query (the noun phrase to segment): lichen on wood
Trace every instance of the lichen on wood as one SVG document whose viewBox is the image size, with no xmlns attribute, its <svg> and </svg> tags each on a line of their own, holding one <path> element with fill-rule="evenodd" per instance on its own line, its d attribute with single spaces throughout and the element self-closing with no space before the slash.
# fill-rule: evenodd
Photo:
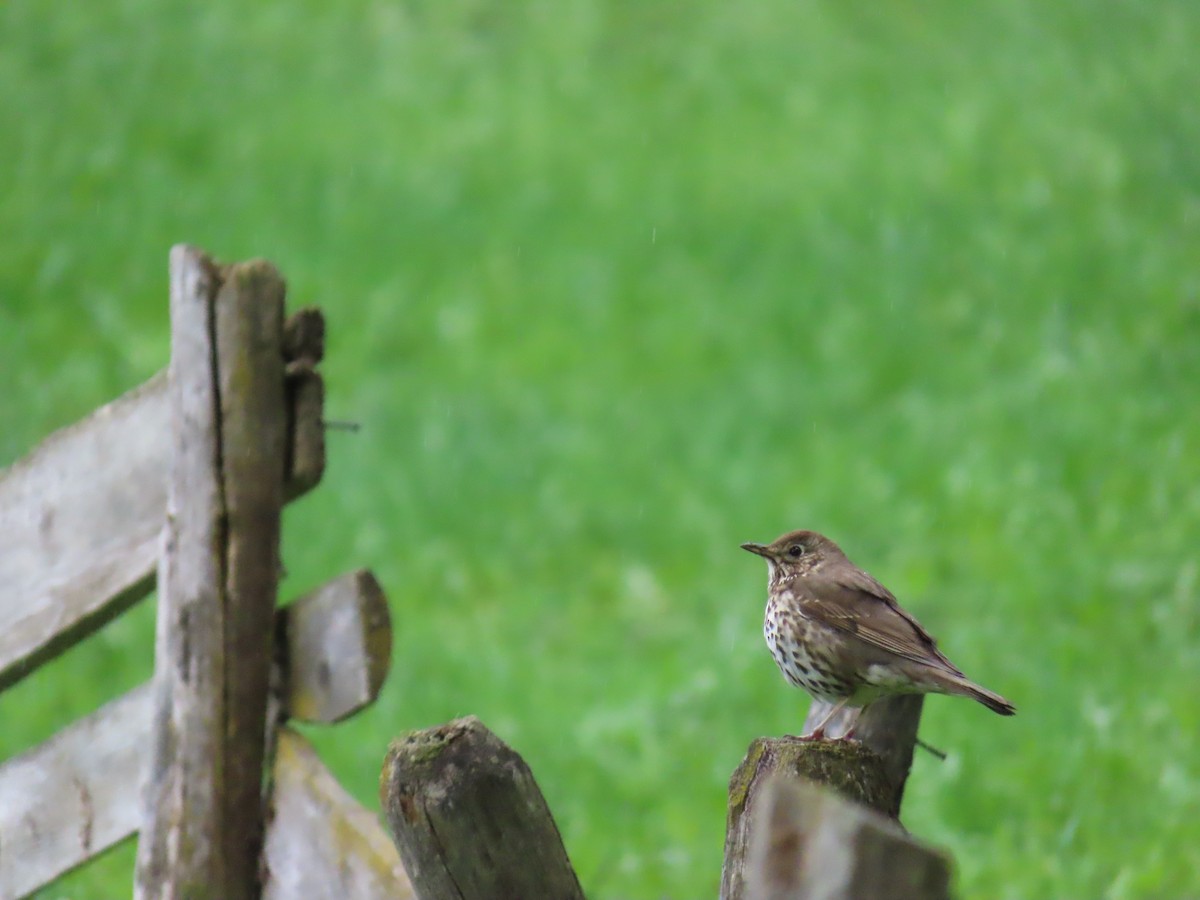
<svg viewBox="0 0 1200 900">
<path fill-rule="evenodd" d="M 559 900 L 582 900 L 583 895 L 556 826 L 530 770 L 521 757 L 472 716 L 429 729 L 404 734 L 391 743 L 381 776 L 381 800 L 398 850 L 419 896 L 468 900 L 517 900 L 535 897 Z"/>
</svg>

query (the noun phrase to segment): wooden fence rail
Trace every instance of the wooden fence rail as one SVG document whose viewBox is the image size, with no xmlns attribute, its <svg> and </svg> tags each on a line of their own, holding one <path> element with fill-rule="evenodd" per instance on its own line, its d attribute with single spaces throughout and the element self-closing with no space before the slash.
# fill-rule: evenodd
<svg viewBox="0 0 1200 900">
<path fill-rule="evenodd" d="M 392 633 L 383 592 L 369 572 L 357 571 L 327 584 L 282 610 L 275 609 L 281 507 L 317 484 L 324 467 L 323 383 L 315 368 L 323 353 L 324 322 L 318 310 L 304 310 L 283 321 L 283 279 L 263 261 L 221 268 L 192 247 L 176 247 L 171 254 L 172 352 L 170 370 L 50 438 L 0 476 L 0 658 L 0 691 L 92 633 L 154 589 L 158 568 L 159 605 L 155 679 L 0 766 L 0 898 L 22 897 L 137 831 L 141 833 L 135 891 L 142 897 L 411 897 L 412 891 L 396 851 L 375 819 L 341 790 L 304 739 L 282 724 L 287 719 L 336 723 L 374 700 L 388 671 Z"/>
<path fill-rule="evenodd" d="M 9 687 L 107 623 L 153 591 L 160 548 L 171 446 L 167 371 L 162 371 L 135 389 L 44 440 L 32 453 L 0 473 L 0 532 L 9 543 L 0 557 L 0 692 Z M 285 328 L 290 448 L 285 495 L 292 501 L 318 484 L 324 467 L 323 384 L 311 367 L 322 353 L 323 335 L 314 325 L 320 313 L 303 309 L 288 319 Z"/>
</svg>

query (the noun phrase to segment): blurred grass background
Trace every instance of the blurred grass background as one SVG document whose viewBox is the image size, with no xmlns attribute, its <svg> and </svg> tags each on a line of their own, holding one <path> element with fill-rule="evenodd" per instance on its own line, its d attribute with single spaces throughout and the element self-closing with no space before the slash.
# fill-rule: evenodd
<svg viewBox="0 0 1200 900">
<path fill-rule="evenodd" d="M 393 674 L 379 704 L 350 723 L 311 735 L 342 780 L 370 806 L 386 741 L 398 732 L 474 712 L 526 757 L 541 783 L 589 897 L 714 897 L 721 863 L 726 781 L 753 736 L 795 732 L 808 701 L 781 681 L 760 639 L 766 572 L 736 545 L 804 526 L 827 532 L 899 595 L 970 675 L 1017 702 L 1019 717 L 1004 721 L 963 700 L 931 699 L 922 736 L 952 753 L 947 763 L 918 757 L 903 812 L 911 831 L 954 852 L 962 897 L 1179 897 L 1200 892 L 1200 640 L 1196 548 L 1200 530 L 1200 316 L 1199 7 L 1188 0 L 871 4 L 485 0 L 49 4 L 12 0 L 0 8 L 0 465 L 16 460 L 46 434 L 145 379 L 167 362 L 166 253 L 172 242 L 195 242 L 226 260 L 267 256 L 289 277 L 292 304 L 321 303 L 330 321 L 328 414 L 363 423 L 360 434 L 332 433 L 326 484 L 286 516 L 287 597 L 359 564 L 373 567 L 391 596 L 396 632 Z M 0 698 L 0 757 L 16 753 L 151 674 L 153 609 L 148 603 Z M 104 898 L 128 895 L 133 849 L 124 848 L 44 892 L 45 897 Z"/>
</svg>

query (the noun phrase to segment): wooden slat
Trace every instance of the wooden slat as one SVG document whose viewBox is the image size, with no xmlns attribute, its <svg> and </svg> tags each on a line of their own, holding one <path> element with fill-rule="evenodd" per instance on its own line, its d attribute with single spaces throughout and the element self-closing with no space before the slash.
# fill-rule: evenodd
<svg viewBox="0 0 1200 900">
<path fill-rule="evenodd" d="M 171 253 L 172 350 L 170 376 L 172 447 L 164 546 L 160 569 L 152 754 L 135 883 L 135 897 L 189 896 L 202 884 L 210 895 L 236 900 L 258 897 L 258 863 L 263 831 L 261 802 L 273 612 L 279 567 L 279 533 L 285 471 L 286 418 L 282 349 L 283 280 L 269 263 L 253 262 L 218 270 L 198 249 L 176 246 Z"/>
<path fill-rule="evenodd" d="M 948 900 L 950 864 L 944 855 L 906 835 L 892 820 L 804 780 L 775 777 L 764 786 L 762 800 L 755 815 L 744 893 L 731 894 L 731 900 L 858 900 L 886 897 L 890 900 Z"/>
<path fill-rule="evenodd" d="M 293 717 L 312 722 L 330 723 L 342 720 L 374 701 L 386 677 L 390 662 L 392 631 L 386 598 L 379 584 L 369 571 L 360 570 L 327 583 L 286 608 L 284 643 L 287 663 L 287 712 Z"/>
<path fill-rule="evenodd" d="M 375 816 L 350 797 L 322 763 L 309 743 L 290 728 L 280 730 L 274 770 L 274 798 L 265 848 L 264 900 L 301 900 L 305 898 L 334 898 L 338 900 L 407 900 L 415 896 L 396 849 Z"/>
<path fill-rule="evenodd" d="M 136 833 L 140 823 L 140 796 L 149 755 L 149 736 L 153 711 L 152 685 L 149 681 L 66 728 L 44 743 L 0 765 L 0 898 L 24 897 Z M 343 791 L 299 734 L 283 729 L 274 765 L 274 835 L 268 831 L 266 854 L 273 880 L 267 884 L 267 896 L 297 898 L 330 896 L 345 900 L 412 896 L 397 853 L 382 825 Z M 297 660 L 305 682 L 314 678 L 323 661 Z M 304 892 L 304 883 L 340 885 L 337 892 Z M 346 585 L 353 576 L 345 576 L 325 586 Z M 342 601 L 357 605 L 355 597 L 344 593 Z M 333 692 L 350 696 L 351 684 Z M 339 668 L 330 673 L 335 682 L 342 676 Z"/>
<path fill-rule="evenodd" d="M 79 421 L 52 434 L 27 456 L 0 473 L 0 531 L 7 543 L 0 557 L 0 692 L 121 614 L 153 589 L 165 510 L 170 433 L 166 371 Z M 306 309 L 289 318 L 285 330 L 290 363 L 298 363 L 288 378 L 289 414 L 289 474 L 285 494 L 290 501 L 318 484 L 324 470 L 323 383 L 312 367 L 323 354 L 323 322 L 318 310 Z"/>
<path fill-rule="evenodd" d="M 76 867 L 135 832 L 139 826 L 142 779 L 148 755 L 153 704 L 151 683 L 146 683 L 64 729 L 43 744 L 0 765 L 0 898 L 23 896 Z M 277 675 L 285 689 L 284 708 L 292 712 L 308 710 L 307 722 L 338 722 L 376 698 L 390 653 L 390 631 L 385 600 L 374 577 L 364 569 L 335 578 L 278 611 L 277 634 L 307 633 L 305 641 L 292 641 L 287 671 Z M 325 796 L 337 793 L 325 785 L 311 763 L 305 763 L 309 781 Z M 392 844 L 378 822 L 370 844 Z M 330 634 L 331 651 L 312 639 L 323 630 Z M 335 807 L 334 799 L 318 800 L 303 808 Z M 332 653 L 339 654 L 346 664 L 331 664 Z"/>
<path fill-rule="evenodd" d="M 150 685 L 146 683 L 56 734 L 49 741 L 0 765 L 0 898 L 14 898 L 26 895 L 131 835 L 139 825 L 140 791 L 152 710 Z"/>
<path fill-rule="evenodd" d="M 522 758 L 473 716 L 397 738 L 390 746 L 381 778 L 381 803 L 404 865 L 419 896 L 460 900 L 517 900 L 534 897 L 567 900 L 584 897 L 555 823 L 532 774 Z"/>
<path fill-rule="evenodd" d="M 0 474 L 0 531 L 7 543 L 0 557 L 0 691 L 128 608 L 152 589 L 166 499 L 165 469 L 169 430 L 165 372 L 45 440 L 35 451 Z"/>
</svg>

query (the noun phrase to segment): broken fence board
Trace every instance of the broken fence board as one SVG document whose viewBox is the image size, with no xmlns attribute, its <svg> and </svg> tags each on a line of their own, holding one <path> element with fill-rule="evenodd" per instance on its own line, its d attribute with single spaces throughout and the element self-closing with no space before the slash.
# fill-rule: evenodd
<svg viewBox="0 0 1200 900">
<path fill-rule="evenodd" d="M 148 759 L 148 740 L 153 710 L 151 683 L 144 684 L 64 729 L 48 741 L 0 765 L 0 898 L 24 897 L 135 834 L 140 824 L 140 792 Z M 380 822 L 341 788 L 304 739 L 290 729 L 281 729 L 274 769 L 273 819 L 269 823 L 265 853 L 270 876 L 264 895 L 273 899 L 333 896 L 345 900 L 380 900 L 413 896 L 395 848 Z"/>
<path fill-rule="evenodd" d="M 0 765 L 0 898 L 22 897 L 118 843 L 137 829 L 140 813 L 139 795 L 151 718 L 151 694 L 148 682 L 64 729 L 48 741 Z"/>
<path fill-rule="evenodd" d="M 379 583 L 368 570 L 360 570 L 331 581 L 306 595 L 287 608 L 287 615 L 283 617 L 287 667 L 287 709 L 292 716 L 306 721 L 332 723 L 352 715 L 375 699 L 388 673 L 392 641 L 392 631 L 386 598 Z"/>
<path fill-rule="evenodd" d="M 166 502 L 166 460 L 169 441 L 166 373 L 160 374 L 77 423 L 52 434 L 33 452 L 0 474 L 0 534 L 4 534 L 5 550 L 0 556 L 0 691 L 128 608 L 152 589 Z"/>
<path fill-rule="evenodd" d="M 22 896 L 87 861 L 136 831 L 139 826 L 141 784 L 148 754 L 152 712 L 152 685 L 148 682 L 61 730 L 46 742 L 0 765 L 0 898 Z M 390 654 L 390 631 L 386 602 L 373 575 L 362 569 L 333 579 L 278 611 L 278 634 L 344 631 L 333 643 L 343 658 L 333 664 L 326 652 L 299 652 L 301 645 L 293 645 L 288 672 L 279 676 L 284 684 L 286 710 L 310 709 L 309 722 L 339 722 L 376 699 Z M 345 628 L 353 622 L 372 623 L 372 627 Z M 376 837 L 391 846 L 381 827 Z"/>
<path fill-rule="evenodd" d="M 846 800 L 831 791 L 800 779 L 777 776 L 766 784 L 754 815 L 744 893 L 730 896 L 747 900 L 859 900 L 877 897 L 892 900 L 946 900 L 949 896 L 950 863 L 943 854 L 911 838 L 891 820 L 861 805 Z"/>
<path fill-rule="evenodd" d="M 107 623 L 153 590 L 166 506 L 167 467 L 170 449 L 170 415 L 167 392 L 167 375 L 164 371 L 81 420 L 50 435 L 35 450 L 0 473 L 0 531 L 7 543 L 0 557 L 0 692 Z M 288 379 L 290 436 L 287 499 L 296 499 L 319 482 L 324 469 L 323 383 L 309 365 Z M 324 329 L 317 310 L 301 310 L 287 322 L 293 348 L 309 364 L 320 359 Z"/>
<path fill-rule="evenodd" d="M 415 897 L 397 851 L 377 818 L 346 793 L 303 736 L 285 727 L 279 733 L 274 770 L 274 793 L 265 847 L 266 880 L 264 886 L 264 900 L 283 900 L 324 897 L 345 900 L 404 900 Z"/>
</svg>

